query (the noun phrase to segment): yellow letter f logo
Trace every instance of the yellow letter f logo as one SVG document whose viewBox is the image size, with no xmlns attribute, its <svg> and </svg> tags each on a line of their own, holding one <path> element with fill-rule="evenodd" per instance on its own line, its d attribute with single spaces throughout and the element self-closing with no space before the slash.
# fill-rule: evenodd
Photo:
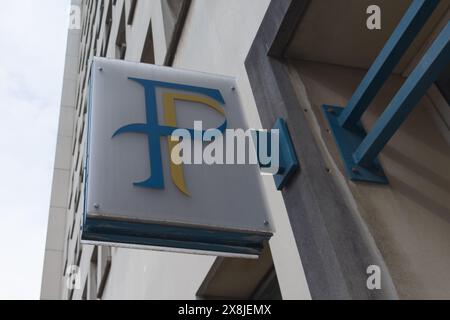
<svg viewBox="0 0 450 320">
<path fill-rule="evenodd" d="M 147 134 L 148 142 L 149 157 L 151 165 L 151 177 L 141 182 L 135 182 L 133 185 L 144 188 L 164 189 L 163 169 L 161 157 L 160 135 L 169 137 L 168 141 L 169 149 L 169 159 L 176 142 L 171 140 L 170 137 L 177 128 L 175 101 L 180 100 L 203 104 L 212 108 L 224 116 L 224 112 L 220 105 L 225 103 L 223 98 L 219 90 L 150 80 L 131 78 L 129 79 L 142 85 L 145 89 L 146 109 L 146 123 L 142 124 L 131 124 L 120 128 L 113 134 L 113 138 L 118 135 L 125 133 L 136 133 Z M 176 164 L 170 160 L 170 171 L 172 179 L 174 183 L 180 191 L 187 195 L 189 195 L 184 176 L 183 166 Z M 164 117 L 165 122 L 164 125 L 159 125 L 157 111 L 156 87 L 166 88 L 190 92 L 190 94 L 168 93 L 163 94 Z M 192 137 L 198 136 L 203 137 L 204 131 L 196 132 L 192 129 L 185 129 L 189 131 Z M 224 133 L 227 126 L 226 120 L 217 129 Z"/>
</svg>

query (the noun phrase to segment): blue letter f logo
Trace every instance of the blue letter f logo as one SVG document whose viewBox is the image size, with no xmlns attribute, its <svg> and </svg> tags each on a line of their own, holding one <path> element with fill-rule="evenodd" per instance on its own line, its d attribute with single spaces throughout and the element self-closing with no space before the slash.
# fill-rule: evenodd
<svg viewBox="0 0 450 320">
<path fill-rule="evenodd" d="M 139 133 L 147 135 L 148 143 L 149 156 L 151 167 L 151 176 L 144 181 L 134 183 L 135 186 L 146 188 L 164 189 L 164 182 L 160 138 L 162 136 L 171 136 L 177 128 L 175 108 L 175 100 L 182 100 L 204 104 L 214 109 L 224 115 L 223 109 L 219 104 L 225 104 L 224 100 L 219 90 L 192 86 L 134 78 L 128 78 L 143 86 L 145 90 L 146 112 L 146 123 L 142 124 L 131 124 L 120 128 L 113 134 L 113 138 L 118 135 L 125 133 Z M 163 94 L 163 101 L 165 125 L 159 125 L 158 118 L 156 92 L 157 87 L 186 91 L 191 94 L 169 93 Z M 188 191 L 184 180 L 183 165 L 177 165 L 170 161 L 170 170 L 173 182 L 181 192 L 188 195 Z M 226 119 L 221 126 L 217 128 L 223 133 L 227 125 Z M 175 143 L 169 140 L 169 158 Z M 186 129 L 191 133 L 191 137 L 194 136 L 194 129 Z M 203 136 L 204 132 L 203 130 L 200 136 Z"/>
</svg>

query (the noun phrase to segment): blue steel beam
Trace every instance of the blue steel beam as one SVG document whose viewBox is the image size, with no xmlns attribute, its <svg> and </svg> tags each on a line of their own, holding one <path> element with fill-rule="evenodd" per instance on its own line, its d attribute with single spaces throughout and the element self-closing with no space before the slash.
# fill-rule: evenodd
<svg viewBox="0 0 450 320">
<path fill-rule="evenodd" d="M 362 115 L 368 107 L 406 51 L 414 40 L 441 0 L 414 0 L 397 27 L 371 67 L 340 116 L 338 120 L 340 125 L 347 129 L 355 128 Z"/>
<path fill-rule="evenodd" d="M 432 84 L 439 76 L 446 66 L 450 64 L 450 21 L 437 38 L 396 95 L 352 156 L 356 164 L 367 165 L 375 158 L 398 129 Z"/>
</svg>

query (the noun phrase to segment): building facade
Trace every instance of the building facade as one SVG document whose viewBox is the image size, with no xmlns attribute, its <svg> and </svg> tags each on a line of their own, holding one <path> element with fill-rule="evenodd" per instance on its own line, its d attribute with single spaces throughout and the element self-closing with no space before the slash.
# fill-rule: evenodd
<svg viewBox="0 0 450 320">
<path fill-rule="evenodd" d="M 337 0 L 73 0 L 72 4 L 80 15 L 80 28 L 69 29 L 54 172 L 41 295 L 41 299 L 199 299 L 218 298 L 261 299 L 369 299 L 450 298 L 450 170 L 450 146 L 449 69 L 442 68 L 437 79 L 380 154 L 379 160 L 390 183 L 384 184 L 365 183 L 349 179 L 328 123 L 322 111 L 322 105 L 345 106 L 405 14 L 418 1 L 406 0 Z M 270 129 L 278 116 L 286 119 L 301 168 L 281 192 L 276 190 L 272 177 L 262 175 L 261 182 L 275 232 L 259 259 L 253 260 L 87 245 L 79 241 L 83 216 L 87 107 L 89 77 L 93 56 L 181 68 L 235 77 L 248 127 Z M 363 127 L 370 128 L 405 82 L 450 20 L 450 0 L 441 0 L 405 51 L 362 118 Z M 381 29 L 372 29 L 367 26 L 368 9 L 372 4 L 380 7 Z"/>
</svg>

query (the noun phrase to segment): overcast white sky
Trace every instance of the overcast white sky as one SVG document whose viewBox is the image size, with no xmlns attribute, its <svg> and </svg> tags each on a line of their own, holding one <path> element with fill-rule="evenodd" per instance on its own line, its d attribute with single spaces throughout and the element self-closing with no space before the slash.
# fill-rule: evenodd
<svg viewBox="0 0 450 320">
<path fill-rule="evenodd" d="M 66 38 L 69 19 L 70 0 L 0 0 L 1 5 L 0 16 L 0 168 L 1 175 L 0 186 L 0 299 L 39 299 L 43 261 L 54 157 L 64 61 Z"/>
</svg>

